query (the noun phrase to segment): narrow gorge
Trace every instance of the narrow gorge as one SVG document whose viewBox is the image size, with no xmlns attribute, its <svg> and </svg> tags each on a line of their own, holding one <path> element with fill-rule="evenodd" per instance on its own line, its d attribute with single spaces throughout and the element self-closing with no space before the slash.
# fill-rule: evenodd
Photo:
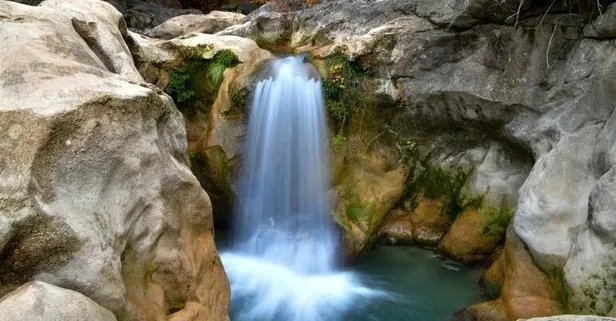
<svg viewBox="0 0 616 321">
<path fill-rule="evenodd" d="M 314 1 L 86 0 L 0 1 L 0 321 L 61 321 L 242 321 L 397 320 L 508 321 L 512 320 L 579 321 L 616 320 L 616 3 L 610 0 L 328 0 Z"/>
</svg>

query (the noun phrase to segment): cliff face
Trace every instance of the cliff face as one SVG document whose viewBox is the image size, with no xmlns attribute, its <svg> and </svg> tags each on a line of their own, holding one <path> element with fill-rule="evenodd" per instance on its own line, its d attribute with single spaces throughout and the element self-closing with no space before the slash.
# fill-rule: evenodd
<svg viewBox="0 0 616 321">
<path fill-rule="evenodd" d="M 0 0 L 0 153 L 0 298 L 0 319 L 7 320 L 202 320 L 227 320 L 229 286 L 213 241 L 212 209 L 209 199 L 188 167 L 186 136 L 183 119 L 170 97 L 154 86 L 145 83 L 135 66 L 125 40 L 128 36 L 122 15 L 110 5 L 101 1 L 61 1 L 49 0 L 35 7 Z"/>
<path fill-rule="evenodd" d="M 211 35 L 192 33 L 162 41 L 127 32 L 120 14 L 103 1 L 57 0 L 34 7 L 0 1 L 0 74 L 1 196 L 0 215 L 0 296 L 9 293 L 0 303 L 27 311 L 32 297 L 80 302 L 92 316 L 122 320 L 225 320 L 229 288 L 212 241 L 211 203 L 188 168 L 189 156 L 194 173 L 218 205 L 228 206 L 234 195 L 229 181 L 243 135 L 249 94 L 261 64 L 272 56 L 268 50 L 306 52 L 321 72 L 331 128 L 336 220 L 343 229 L 347 251 L 361 253 L 377 241 L 435 246 L 444 254 L 467 263 L 493 262 L 481 281 L 495 293 L 495 299 L 466 308 L 454 317 L 459 320 L 509 320 L 567 312 L 616 316 L 615 244 L 616 240 L 616 159 L 615 70 L 616 6 L 607 2 L 481 1 L 328 1 L 298 12 L 278 12 L 269 4 L 247 16 L 245 22 Z M 166 38 L 201 29 L 203 16 L 180 18 L 160 27 L 149 35 Z M 187 120 L 186 131 L 180 114 L 163 88 L 175 98 Z M 229 16 L 221 24 L 234 24 L 242 18 Z"/>
<path fill-rule="evenodd" d="M 330 1 L 299 12 L 275 12 L 264 9 L 249 15 L 245 24 L 229 27 L 220 34 L 250 37 L 262 46 L 309 53 L 324 75 L 324 88 L 333 130 L 335 189 L 338 196 L 336 218 L 344 229 L 349 250 L 358 253 L 381 236 L 393 242 L 407 242 L 438 246 L 443 253 L 466 262 L 481 262 L 499 256 L 483 281 L 500 292 L 498 299 L 463 310 L 456 318 L 467 320 L 503 320 L 568 312 L 614 315 L 616 280 L 614 276 L 614 178 L 616 159 L 614 102 L 616 97 L 615 66 L 613 55 L 616 7 L 607 3 L 546 3 L 538 1 L 385 1 Z"/>
</svg>

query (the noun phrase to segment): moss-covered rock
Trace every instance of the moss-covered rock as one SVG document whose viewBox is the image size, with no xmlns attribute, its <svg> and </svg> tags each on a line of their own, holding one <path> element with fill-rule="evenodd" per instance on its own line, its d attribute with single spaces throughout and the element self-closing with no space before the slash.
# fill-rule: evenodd
<svg viewBox="0 0 616 321">
<path fill-rule="evenodd" d="M 203 147 L 193 152 L 190 157 L 192 171 L 199 181 L 202 187 L 207 191 L 212 203 L 215 225 L 219 227 L 228 226 L 230 222 L 230 215 L 235 196 L 230 183 L 233 169 L 224 151 L 220 145 Z"/>
<path fill-rule="evenodd" d="M 191 168 L 212 199 L 215 222 L 219 225 L 226 225 L 230 216 L 233 193 L 230 182 L 234 173 L 246 121 L 251 87 L 255 80 L 253 76 L 263 63 L 273 57 L 269 52 L 258 47 L 254 41 L 234 36 L 223 36 L 193 33 L 167 41 L 160 41 L 133 34 L 131 48 L 139 69 L 146 80 L 155 84 L 173 97 L 184 116 L 188 143 L 188 152 L 191 159 Z"/>
<path fill-rule="evenodd" d="M 442 236 L 446 233 L 452 218 L 443 211 L 444 206 L 442 201 L 437 199 L 425 198 L 421 195 L 416 200 L 417 204 L 413 207 L 411 207 L 412 202 L 408 201 L 400 208 L 398 208 L 389 213 L 380 230 L 380 236 L 389 243 L 394 244 L 414 244 L 422 246 L 437 246 Z"/>
<path fill-rule="evenodd" d="M 374 241 L 377 229 L 386 215 L 395 205 L 404 189 L 404 178 L 408 169 L 406 166 L 397 166 L 392 168 L 388 165 L 388 161 L 391 156 L 391 150 L 381 149 L 346 162 L 341 172 L 336 175 L 336 182 L 335 189 L 338 194 L 335 211 L 335 219 L 344 230 L 345 244 L 348 251 L 352 254 L 356 254 L 362 251 Z"/>
<path fill-rule="evenodd" d="M 491 257 L 496 249 L 504 239 L 506 228 L 513 214 L 513 210 L 507 207 L 497 208 L 493 208 L 489 206 L 476 207 L 466 207 L 456 219 L 447 233 L 440 243 L 439 250 L 446 255 L 459 261 L 470 264 L 482 262 Z"/>
</svg>

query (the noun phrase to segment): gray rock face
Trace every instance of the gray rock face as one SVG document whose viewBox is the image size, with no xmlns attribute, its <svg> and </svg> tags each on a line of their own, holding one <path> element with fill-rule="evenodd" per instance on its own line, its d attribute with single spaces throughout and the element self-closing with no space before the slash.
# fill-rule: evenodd
<svg viewBox="0 0 616 321">
<path fill-rule="evenodd" d="M 137 72 L 123 37 L 127 32 L 121 21 L 121 15 L 107 3 L 94 0 L 50 1 L 36 7 L 0 1 L 0 43 L 0 144 L 0 297 L 33 280 L 38 280 L 80 292 L 117 316 L 118 320 L 156 319 L 172 315 L 207 315 L 210 320 L 227 320 L 228 284 L 214 245 L 210 201 L 187 166 L 185 130 L 182 117 L 169 97 L 153 86 L 145 83 Z M 57 305 L 59 316 L 72 306 Z"/>
<path fill-rule="evenodd" d="M 135 30 L 144 31 L 153 28 L 174 17 L 182 15 L 196 14 L 198 15 L 204 13 L 196 9 L 189 9 L 171 8 L 155 3 L 148 1 L 142 1 L 137 0 L 130 2 L 130 6 L 124 6 L 122 2 L 114 1 L 112 2 L 124 15 L 128 27 Z"/>
<path fill-rule="evenodd" d="M 616 5 L 612 4 L 598 17 L 590 24 L 584 29 L 584 32 L 587 37 L 596 38 L 616 38 Z"/>
<path fill-rule="evenodd" d="M 115 316 L 108 310 L 100 306 L 90 299 L 80 293 L 55 286 L 44 282 L 34 281 L 24 285 L 0 299 L 0 319 L 7 321 L 79 321 L 83 320 L 96 321 L 116 321 Z"/>
<path fill-rule="evenodd" d="M 205 15 L 198 15 L 194 14 L 177 16 L 168 20 L 146 32 L 145 33 L 146 36 L 156 38 L 168 40 L 179 36 L 193 32 L 204 33 L 214 33 L 222 30 L 228 27 L 239 23 L 243 21 L 245 15 L 231 12 L 217 11 L 213 11 Z"/>
</svg>

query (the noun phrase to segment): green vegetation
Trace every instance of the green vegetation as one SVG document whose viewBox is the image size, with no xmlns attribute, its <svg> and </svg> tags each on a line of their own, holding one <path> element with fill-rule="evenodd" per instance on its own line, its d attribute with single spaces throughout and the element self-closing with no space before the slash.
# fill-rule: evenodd
<svg viewBox="0 0 616 321">
<path fill-rule="evenodd" d="M 332 143 L 334 147 L 335 150 L 344 150 L 347 144 L 347 138 L 341 134 L 339 133 L 337 134 L 335 134 L 332 138 Z"/>
<path fill-rule="evenodd" d="M 173 70 L 169 76 L 169 81 L 165 90 L 174 100 L 180 107 L 184 107 L 192 101 L 200 100 L 204 100 L 207 106 L 211 105 L 215 99 L 219 87 L 222 82 L 224 69 L 235 66 L 239 61 L 235 55 L 231 50 L 220 50 L 209 59 L 204 57 L 210 56 L 213 49 L 213 45 L 201 45 L 199 46 L 186 48 L 182 53 L 184 57 L 182 64 Z"/>
<path fill-rule="evenodd" d="M 189 73 L 182 69 L 178 69 L 173 71 L 170 75 L 168 84 L 165 90 L 173 98 L 176 103 L 182 103 L 190 99 L 195 96 L 195 91 L 191 89 L 190 82 L 191 77 Z"/>
<path fill-rule="evenodd" d="M 327 73 L 322 82 L 327 110 L 334 124 L 334 130 L 336 134 L 333 138 L 333 143 L 336 148 L 341 147 L 346 140 L 343 135 L 349 124 L 352 116 L 357 113 L 374 105 L 374 100 L 371 94 L 374 90 L 372 82 L 366 78 L 371 74 L 371 71 L 363 67 L 357 62 L 349 61 L 345 55 L 341 53 L 334 53 L 325 59 L 325 65 L 327 69 Z"/>
<path fill-rule="evenodd" d="M 239 90 L 232 90 L 229 92 L 230 98 L 230 106 L 226 110 L 222 112 L 223 117 L 232 120 L 245 120 L 248 116 L 248 106 L 250 98 L 250 90 L 246 87 Z"/>
<path fill-rule="evenodd" d="M 482 233 L 485 236 L 497 236 L 504 235 L 506 231 L 508 225 L 513 215 L 514 210 L 512 208 L 505 206 L 498 208 L 491 208 L 484 210 L 487 212 L 482 216 L 485 217 L 484 226 Z"/>
<path fill-rule="evenodd" d="M 369 70 L 364 69 L 360 64 L 350 61 L 341 53 L 336 53 L 326 58 L 327 75 L 323 80 L 323 84 L 324 92 L 327 108 L 333 120 L 343 125 L 346 119 L 353 113 L 373 103 L 368 87 L 363 78 L 369 73 Z"/>
<path fill-rule="evenodd" d="M 466 172 L 459 168 L 449 170 L 421 163 L 414 154 L 410 162 L 411 168 L 409 175 L 405 184 L 405 196 L 399 202 L 403 202 L 410 199 L 413 208 L 417 206 L 421 197 L 440 200 L 443 205 L 442 210 L 444 215 L 448 216 L 453 220 L 461 213 L 466 204 L 461 198 L 461 191 L 471 172 Z M 419 168 L 421 168 L 420 173 L 416 174 Z"/>
<path fill-rule="evenodd" d="M 352 222 L 359 224 L 362 230 L 367 233 L 366 236 L 370 236 L 380 222 L 382 218 L 378 213 L 376 204 L 364 203 L 358 199 L 354 199 L 346 206 L 345 210 L 345 214 L 348 219 Z"/>
</svg>

